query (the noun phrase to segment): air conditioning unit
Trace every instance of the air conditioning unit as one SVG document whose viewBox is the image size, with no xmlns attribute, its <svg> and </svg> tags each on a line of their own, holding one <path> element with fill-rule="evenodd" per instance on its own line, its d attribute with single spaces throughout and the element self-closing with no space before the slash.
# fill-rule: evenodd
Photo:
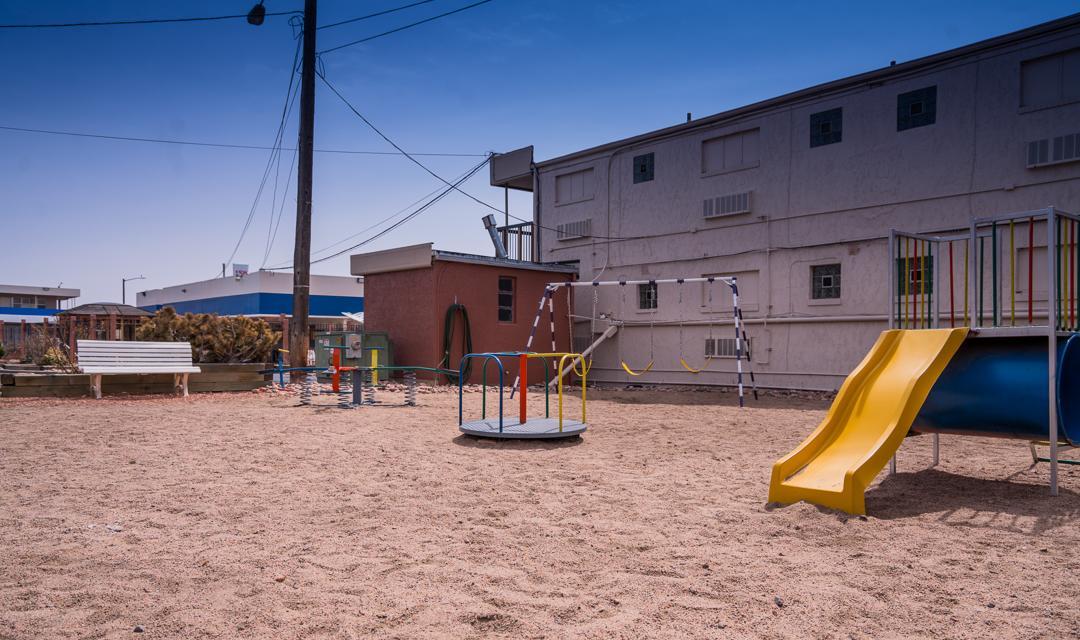
<svg viewBox="0 0 1080 640">
<path fill-rule="evenodd" d="M 1027 168 L 1033 168 L 1070 162 L 1080 160 L 1080 133 L 1077 133 L 1032 141 L 1027 144 Z"/>
<path fill-rule="evenodd" d="M 703 217 L 707 219 L 749 213 L 751 212 L 752 200 L 751 191 L 747 191 L 711 198 L 706 198 L 703 203 Z"/>
<path fill-rule="evenodd" d="M 591 219 L 587 219 L 557 224 L 556 228 L 558 240 L 567 240 L 587 237 L 591 236 Z"/>
</svg>

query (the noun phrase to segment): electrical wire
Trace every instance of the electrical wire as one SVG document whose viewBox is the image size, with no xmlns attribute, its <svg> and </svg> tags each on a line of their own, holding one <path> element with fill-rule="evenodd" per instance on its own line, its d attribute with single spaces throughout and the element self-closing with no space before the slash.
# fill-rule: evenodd
<svg viewBox="0 0 1080 640">
<path fill-rule="evenodd" d="M 264 267 L 268 260 L 274 244 L 282 217 L 284 208 L 292 181 L 293 172 L 297 166 L 297 160 L 298 148 L 294 148 L 293 153 L 285 183 L 285 187 L 275 221 L 274 222 L 273 204 L 271 208 L 271 221 L 272 234 L 269 237 L 260 268 Z M 271 234 L 271 229 L 268 227 L 268 234 Z M 280 152 L 278 157 L 280 161 Z"/>
<path fill-rule="evenodd" d="M 421 206 L 397 222 L 360 242 L 327 256 L 309 262 L 311 264 L 317 264 L 334 258 L 369 244 L 398 228 L 426 211 L 454 190 L 456 186 L 468 180 L 489 162 L 490 157 L 485 159 L 473 167 L 456 181 L 446 188 L 441 190 L 437 195 L 429 199 Z M 292 269 L 294 265 L 290 265 L 266 268 L 267 271 L 287 270 Z M 399 214 L 395 215 L 383 220 L 384 222 Z"/>
<path fill-rule="evenodd" d="M 420 0 L 420 1 L 381 11 L 329 24 L 318 26 L 318 30 L 326 29 L 342 25 L 360 21 L 396 12 L 413 7 L 433 2 L 435 0 Z"/>
<path fill-rule="evenodd" d="M 313 254 L 319 254 L 350 241 L 355 238 L 401 215 L 406 213 L 414 207 L 440 192 L 443 188 L 439 187 L 387 217 L 333 243 L 314 251 Z M 462 174 L 454 179 L 456 181 L 466 176 L 468 172 Z"/>
<path fill-rule="evenodd" d="M 230 264 L 238 251 L 252 223 L 276 157 L 279 154 L 288 118 L 296 98 L 299 93 L 300 83 L 295 82 L 296 74 L 296 67 L 302 45 L 302 37 L 298 37 L 293 61 L 290 67 L 289 82 L 272 150 L 269 156 L 260 182 L 247 217 L 238 239 L 229 257 L 223 264 Z"/>
<path fill-rule="evenodd" d="M 204 142 L 170 139 L 136 137 L 30 128 L 7 126 L 0 125 L 0 130 L 17 132 L 79 137 L 120 141 L 152 143 L 218 148 L 250 150 L 271 150 L 276 147 L 269 146 Z M 402 154 L 392 151 L 347 150 L 335 149 L 313 149 L 317 153 L 356 155 L 394 156 Z M 416 156 L 452 157 L 486 157 L 481 153 L 412 153 Z M 281 147 L 281 151 L 296 151 L 296 148 Z"/>
<path fill-rule="evenodd" d="M 340 45 L 319 51 L 317 55 L 333 52 L 348 47 L 364 43 L 414 27 L 451 15 L 491 2 L 493 0 L 481 0 L 471 4 L 415 22 L 390 30 Z"/>
<path fill-rule="evenodd" d="M 537 228 L 558 233 L 558 229 L 552 228 L 537 224 L 532 220 L 519 217 L 509 213 L 490 204 L 455 186 L 415 158 L 413 154 L 407 152 L 378 128 L 366 117 L 322 74 L 317 74 L 321 81 L 359 118 L 371 129 L 404 156 L 433 177 L 445 184 L 451 186 L 454 190 L 477 203 L 493 211 L 519 221 L 533 224 Z M 651 236 L 622 237 L 593 235 L 593 238 L 608 240 L 628 240 L 647 239 Z"/>
<path fill-rule="evenodd" d="M 179 18 L 123 20 L 61 23 L 29 24 L 0 24 L 0 29 L 32 29 L 113 26 L 145 25 L 152 24 L 181 23 L 200 22 L 247 18 L 249 14 L 237 14 L 233 15 Z M 266 17 L 285 15 L 301 14 L 304 12 L 293 10 L 294 11 L 264 12 Z"/>
</svg>

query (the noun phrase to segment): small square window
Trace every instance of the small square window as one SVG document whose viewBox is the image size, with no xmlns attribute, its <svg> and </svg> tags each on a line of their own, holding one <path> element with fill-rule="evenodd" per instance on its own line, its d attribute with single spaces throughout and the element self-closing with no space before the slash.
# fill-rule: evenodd
<svg viewBox="0 0 1080 640">
<path fill-rule="evenodd" d="M 515 321 L 514 304 L 515 281 L 514 277 L 500 276 L 498 280 L 498 321 L 511 323 Z"/>
<path fill-rule="evenodd" d="M 816 265 L 811 267 L 811 298 L 816 300 L 819 299 L 837 299 L 841 297 L 841 264 L 828 264 L 826 265 Z"/>
<path fill-rule="evenodd" d="M 633 166 L 634 170 L 633 181 L 635 184 L 654 180 L 654 153 L 649 153 L 639 156 L 635 156 L 633 160 Z"/>
<path fill-rule="evenodd" d="M 658 308 L 658 288 L 656 283 L 638 284 L 638 301 L 640 310 L 650 310 Z"/>
<path fill-rule="evenodd" d="M 936 123 L 936 107 L 937 89 L 936 85 L 897 95 L 897 131 L 902 131 L 913 128 L 930 125 Z"/>
<path fill-rule="evenodd" d="M 898 292 L 902 295 L 933 294 L 933 259 L 929 256 L 920 256 L 917 261 L 914 257 L 904 258 L 897 258 L 897 279 Z"/>
<path fill-rule="evenodd" d="M 815 147 L 842 142 L 842 107 L 812 114 L 810 118 L 810 146 Z"/>
</svg>

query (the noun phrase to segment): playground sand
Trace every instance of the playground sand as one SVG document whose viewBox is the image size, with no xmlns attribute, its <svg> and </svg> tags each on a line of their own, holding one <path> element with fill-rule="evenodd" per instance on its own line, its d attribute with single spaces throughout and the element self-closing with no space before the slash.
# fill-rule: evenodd
<svg viewBox="0 0 1080 640">
<path fill-rule="evenodd" d="M 1033 471 L 1023 443 L 943 436 L 941 466 L 929 471 L 930 437 L 909 438 L 899 455 L 899 475 L 882 479 L 868 492 L 866 520 L 802 504 L 776 509 L 765 504 L 770 464 L 810 432 L 825 413 L 825 400 L 773 397 L 740 411 L 727 392 L 599 392 L 589 406 L 592 429 L 576 443 L 481 442 L 456 435 L 456 394 L 425 393 L 418 408 L 297 409 L 294 397 L 241 394 L 90 400 L 0 400 L 0 638 L 130 638 L 138 625 L 144 638 L 484 638 L 1060 638 L 1080 636 L 1080 609 L 1076 605 L 1080 559 L 1080 468 L 1062 468 L 1061 497 L 1047 496 L 1045 466 Z"/>
</svg>

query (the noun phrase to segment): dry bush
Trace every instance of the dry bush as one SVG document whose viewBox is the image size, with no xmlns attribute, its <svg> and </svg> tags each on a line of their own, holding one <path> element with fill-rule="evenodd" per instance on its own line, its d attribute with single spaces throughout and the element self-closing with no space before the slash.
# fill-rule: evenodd
<svg viewBox="0 0 1080 640">
<path fill-rule="evenodd" d="M 75 370 L 68 355 L 68 348 L 60 339 L 42 325 L 34 327 L 28 335 L 23 350 L 23 361 L 46 367 L 69 370 Z"/>
<path fill-rule="evenodd" d="M 268 362 L 272 352 L 280 338 L 280 333 L 272 330 L 264 320 L 239 316 L 222 317 L 215 314 L 178 314 L 170 307 L 165 307 L 150 318 L 144 318 L 136 330 L 136 340 L 148 341 L 191 342 L 194 361 L 202 363 L 235 363 Z"/>
</svg>

